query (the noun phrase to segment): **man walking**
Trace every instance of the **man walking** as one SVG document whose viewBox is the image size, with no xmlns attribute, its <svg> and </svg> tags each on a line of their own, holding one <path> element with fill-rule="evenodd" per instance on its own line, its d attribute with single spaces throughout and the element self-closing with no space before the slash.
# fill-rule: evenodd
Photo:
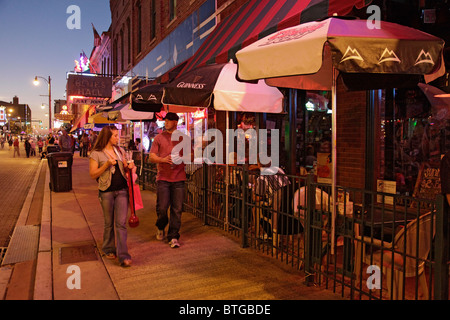
<svg viewBox="0 0 450 320">
<path fill-rule="evenodd" d="M 68 134 L 68 132 L 64 129 L 62 129 L 62 135 L 61 135 L 59 140 L 61 151 L 62 152 L 72 152 L 72 139 Z"/>
<path fill-rule="evenodd" d="M 150 161 L 157 164 L 157 205 L 156 203 L 157 218 L 156 225 L 158 229 L 156 236 L 157 240 L 162 241 L 165 237 L 165 227 L 169 224 L 167 239 L 172 248 L 179 248 L 179 244 L 182 209 L 185 192 L 185 184 L 186 176 L 184 163 L 176 164 L 174 162 L 179 162 L 174 158 L 181 155 L 172 157 L 172 150 L 176 145 L 182 141 L 172 141 L 172 135 L 177 128 L 179 118 L 177 114 L 169 112 L 165 118 L 165 131 L 157 135 L 154 140 L 150 152 Z M 168 217 L 168 210 L 170 206 L 170 220 Z"/>
</svg>

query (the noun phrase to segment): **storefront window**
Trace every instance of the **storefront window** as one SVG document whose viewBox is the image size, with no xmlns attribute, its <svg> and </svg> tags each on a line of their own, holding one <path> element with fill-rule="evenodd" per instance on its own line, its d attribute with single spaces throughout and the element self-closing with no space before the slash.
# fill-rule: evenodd
<svg viewBox="0 0 450 320">
<path fill-rule="evenodd" d="M 380 157 L 377 180 L 392 181 L 396 188 L 395 193 L 403 195 L 409 195 L 421 197 L 418 193 L 421 187 L 424 170 L 431 169 L 438 170 L 442 154 L 448 149 L 445 132 L 450 123 L 438 108 L 430 105 L 428 100 L 419 87 L 410 89 L 381 90 L 379 97 L 380 126 L 379 135 L 379 150 Z M 435 184 L 433 193 L 437 192 L 439 186 Z"/>
<path fill-rule="evenodd" d="M 298 110 L 297 119 L 297 158 L 301 176 L 313 170 L 321 182 L 331 182 L 331 138 L 332 114 L 330 98 L 330 92 L 326 91 L 308 91 L 306 94 L 305 104 L 302 110 Z"/>
</svg>

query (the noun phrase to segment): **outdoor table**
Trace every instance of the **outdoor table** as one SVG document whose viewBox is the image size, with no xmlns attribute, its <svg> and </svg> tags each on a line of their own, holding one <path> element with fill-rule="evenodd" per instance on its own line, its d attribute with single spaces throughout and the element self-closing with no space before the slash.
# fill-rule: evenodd
<svg viewBox="0 0 450 320">
<path fill-rule="evenodd" d="M 362 235 L 386 241 L 392 241 L 393 234 L 395 234 L 395 229 L 400 226 L 406 226 L 407 223 L 417 218 L 421 214 L 423 210 L 419 210 L 416 208 L 410 208 L 398 205 L 394 206 L 385 204 L 383 206 L 377 204 L 364 208 L 360 205 L 356 205 L 354 210 L 358 213 L 355 216 L 355 221 L 359 224 Z"/>
<path fill-rule="evenodd" d="M 391 241 L 397 227 L 404 226 L 409 222 L 418 218 L 417 208 L 407 208 L 399 206 L 395 206 L 395 211 L 393 206 L 384 205 L 384 207 L 377 205 L 366 209 L 360 204 L 350 204 L 346 210 L 345 214 L 341 213 L 337 215 L 336 225 L 339 235 L 343 236 L 343 274 L 350 277 L 353 273 L 354 265 L 353 249 L 354 243 L 354 237 L 361 233 L 365 236 L 373 237 L 377 239 L 383 238 L 384 241 Z"/>
</svg>

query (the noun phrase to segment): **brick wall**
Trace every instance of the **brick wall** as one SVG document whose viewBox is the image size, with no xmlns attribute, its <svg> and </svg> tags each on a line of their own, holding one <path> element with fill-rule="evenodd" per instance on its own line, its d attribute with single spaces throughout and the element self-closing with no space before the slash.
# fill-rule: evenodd
<svg viewBox="0 0 450 320">
<path fill-rule="evenodd" d="M 366 91 L 349 92 L 345 90 L 343 83 L 339 81 L 337 91 L 337 160 L 337 184 L 348 187 L 359 188 L 364 188 L 365 180 L 365 143 L 366 135 L 365 131 L 366 113 Z"/>
<path fill-rule="evenodd" d="M 152 0 L 111 0 L 110 5 L 112 21 L 111 30 L 112 55 L 116 65 L 116 74 L 124 74 L 137 64 L 167 36 L 189 16 L 193 12 L 199 9 L 206 0 L 176 0 L 176 17 L 171 21 L 169 21 L 169 0 L 162 1 L 158 0 L 154 1 L 156 13 L 155 32 L 155 37 L 152 39 L 151 28 Z M 141 9 L 141 47 L 139 51 L 138 42 L 139 38 L 138 29 L 138 10 L 137 3 L 140 3 Z M 128 58 L 128 49 L 129 43 L 127 19 L 130 19 L 131 29 L 131 38 L 132 42 L 131 59 Z M 122 33 L 124 38 L 122 42 L 121 37 Z M 116 49 L 113 47 L 116 42 Z M 123 60 L 123 65 L 120 64 Z M 124 48 L 122 49 L 122 43 Z"/>
</svg>

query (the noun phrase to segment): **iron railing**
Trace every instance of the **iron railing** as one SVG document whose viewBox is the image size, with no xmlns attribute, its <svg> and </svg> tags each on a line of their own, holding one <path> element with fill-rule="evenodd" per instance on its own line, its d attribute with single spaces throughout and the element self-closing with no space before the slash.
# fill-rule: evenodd
<svg viewBox="0 0 450 320">
<path fill-rule="evenodd" d="M 242 247 L 250 247 L 265 253 L 303 272 L 308 285 L 323 286 L 341 294 L 345 298 L 367 300 L 402 299 L 429 299 L 448 300 L 449 275 L 448 216 L 448 206 L 443 196 L 438 195 L 434 201 L 340 186 L 336 187 L 337 200 L 335 218 L 332 213 L 331 185 L 315 182 L 312 175 L 305 177 L 277 174 L 269 177 L 260 175 L 259 171 L 250 171 L 247 166 L 206 165 L 187 165 L 188 176 L 184 209 L 202 220 L 204 224 L 214 226 L 226 230 L 240 242 Z M 145 164 L 139 182 L 144 189 L 155 190 L 156 168 L 153 164 Z"/>
</svg>

